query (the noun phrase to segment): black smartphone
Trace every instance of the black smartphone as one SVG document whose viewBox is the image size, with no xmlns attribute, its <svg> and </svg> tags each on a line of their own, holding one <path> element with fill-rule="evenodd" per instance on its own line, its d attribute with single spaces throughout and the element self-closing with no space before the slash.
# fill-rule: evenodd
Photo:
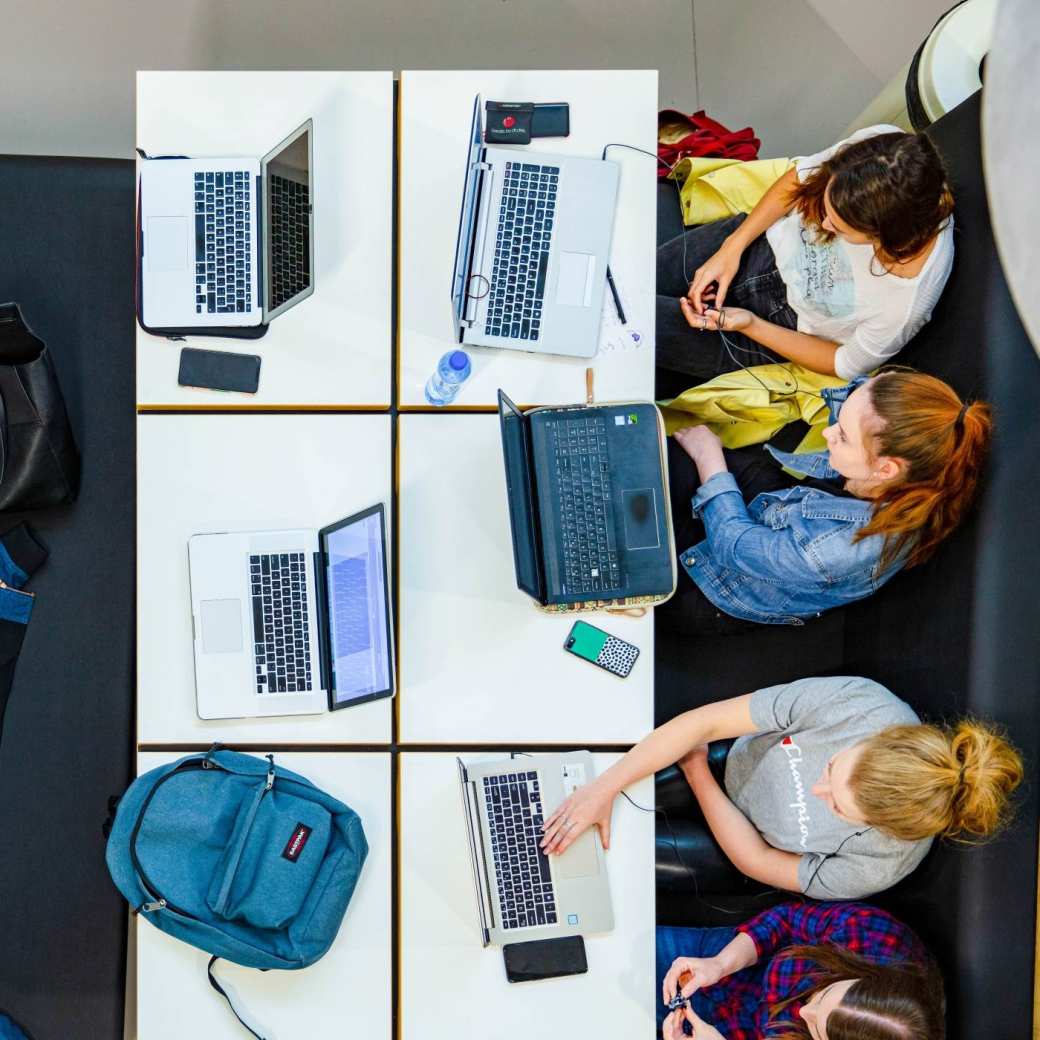
<svg viewBox="0 0 1040 1040">
<path fill-rule="evenodd" d="M 503 951 L 507 980 L 513 983 L 586 973 L 588 969 L 583 937 L 577 936 L 532 941 L 503 945 Z"/>
<path fill-rule="evenodd" d="M 569 121 L 569 104 L 565 102 L 555 103 L 536 103 L 533 108 L 530 125 L 530 138 L 553 137 L 568 137 L 570 132 Z"/>
<path fill-rule="evenodd" d="M 260 356 L 187 348 L 181 350 L 178 378 L 179 385 L 191 387 L 253 394 L 257 392 L 261 361 Z"/>
</svg>

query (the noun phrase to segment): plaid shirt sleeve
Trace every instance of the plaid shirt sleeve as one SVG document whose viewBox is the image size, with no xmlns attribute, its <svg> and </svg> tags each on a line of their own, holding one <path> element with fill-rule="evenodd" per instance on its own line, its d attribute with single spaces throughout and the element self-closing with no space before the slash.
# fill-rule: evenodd
<svg viewBox="0 0 1040 1040">
<path fill-rule="evenodd" d="M 903 960 L 920 961 L 925 955 L 923 948 L 913 933 L 890 915 L 874 907 L 860 903 L 809 903 L 789 902 L 765 911 L 738 928 L 752 939 L 760 962 L 790 946 L 830 943 L 880 963 Z"/>
</svg>

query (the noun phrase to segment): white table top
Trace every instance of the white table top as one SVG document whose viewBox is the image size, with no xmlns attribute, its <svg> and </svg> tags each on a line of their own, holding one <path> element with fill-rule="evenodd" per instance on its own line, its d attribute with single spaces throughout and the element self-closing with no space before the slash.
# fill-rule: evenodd
<svg viewBox="0 0 1040 1040">
<path fill-rule="evenodd" d="M 475 893 L 454 754 L 406 753 L 401 756 L 401 993 L 399 1011 L 404 1038 L 518 1037 L 551 1040 L 565 1036 L 617 1038 L 650 1038 L 654 1035 L 654 813 L 641 812 L 620 797 L 613 811 L 611 847 L 606 854 L 615 920 L 613 932 L 585 937 L 588 974 L 521 984 L 508 984 L 499 947 L 481 948 Z M 630 796 L 642 807 L 653 807 L 653 783 L 650 777 L 629 789 Z M 606 769 L 618 756 L 598 753 L 594 757 L 598 773 Z M 463 755 L 467 763 L 500 755 Z"/>
<path fill-rule="evenodd" d="M 566 138 L 543 138 L 515 148 L 518 155 L 546 152 L 599 158 L 605 143 L 623 142 L 656 154 L 657 71 L 410 71 L 401 73 L 400 228 L 400 344 L 399 399 L 401 406 L 426 406 L 423 389 L 441 354 L 455 346 L 450 297 L 450 286 L 473 101 L 479 91 L 485 100 L 569 102 L 571 135 Z M 654 158 L 616 147 L 606 157 L 620 165 L 621 176 L 610 263 L 630 328 L 642 333 L 639 349 L 608 349 L 609 342 L 620 339 L 608 290 L 606 297 L 607 326 L 594 365 L 597 400 L 650 399 L 653 394 L 653 368 L 656 199 Z M 468 346 L 474 370 L 455 402 L 457 406 L 493 405 L 500 385 L 520 404 L 570 403 L 584 398 L 584 370 L 589 360 Z"/>
<path fill-rule="evenodd" d="M 274 742 L 279 743 L 388 743 L 391 735 L 391 700 L 383 699 L 329 713 L 256 719 L 200 720 L 196 713 L 187 541 L 196 532 L 320 528 L 379 502 L 391 507 L 391 436 L 389 415 L 192 415 L 140 415 L 137 422 L 138 742 L 145 744 Z M 265 492 L 273 474 L 286 493 L 275 497 Z"/>
<path fill-rule="evenodd" d="M 137 404 L 222 407 L 299 405 L 388 406 L 390 401 L 393 81 L 391 72 L 321 72 L 139 72 L 137 83 L 137 145 L 150 155 L 263 156 L 309 117 L 314 121 L 315 290 L 312 296 L 272 321 L 267 335 L 258 340 L 192 337 L 184 344 L 149 335 L 137 325 Z M 262 359 L 259 392 L 251 395 L 186 388 L 176 385 L 181 346 L 259 354 Z"/>
<path fill-rule="evenodd" d="M 245 1020 L 270 1040 L 332 1040 L 347 1036 L 391 1040 L 391 852 L 390 755 L 385 753 L 276 753 L 276 763 L 298 772 L 353 808 L 360 815 L 370 849 L 339 933 L 328 953 L 312 967 L 297 971 L 259 971 L 220 961 L 215 972 Z M 137 1036 L 143 1040 L 181 1040 L 186 1036 L 239 1040 L 245 1034 L 222 997 L 209 986 L 206 969 L 209 955 L 158 930 L 138 917 L 136 921 L 137 969 Z M 180 757 L 179 753 L 140 753 L 139 774 Z"/>
<path fill-rule="evenodd" d="M 563 643 L 575 618 L 544 615 L 516 586 L 498 416 L 478 414 L 408 414 L 399 419 L 400 553 L 399 734 L 402 742 L 442 743 L 634 743 L 653 726 L 653 619 L 589 613 L 583 619 L 639 647 L 641 654 L 628 678 L 622 679 L 564 652 Z"/>
</svg>

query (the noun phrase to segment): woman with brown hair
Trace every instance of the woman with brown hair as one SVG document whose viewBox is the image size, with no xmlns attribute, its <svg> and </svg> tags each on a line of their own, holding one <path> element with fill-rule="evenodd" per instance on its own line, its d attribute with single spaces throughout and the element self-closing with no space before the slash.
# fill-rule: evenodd
<svg viewBox="0 0 1040 1040">
<path fill-rule="evenodd" d="M 657 1018 L 663 1040 L 677 1040 L 686 1035 L 702 1040 L 942 1040 L 945 1033 L 943 983 L 915 934 L 884 911 L 861 904 L 810 904 L 786 903 L 766 911 L 737 928 L 657 928 L 657 965 L 662 1001 Z M 692 1030 L 684 1035 L 684 1022 Z"/>
<path fill-rule="evenodd" d="M 795 454 L 750 448 L 727 452 L 707 426 L 680 428 L 669 442 L 669 478 L 676 550 L 689 582 L 681 576 L 675 596 L 657 608 L 658 624 L 679 632 L 725 634 L 760 624 L 801 624 L 833 608 L 871 595 L 902 569 L 923 563 L 958 525 L 972 503 L 981 476 L 991 435 L 990 411 L 986 404 L 964 402 L 940 379 L 908 370 L 884 370 L 876 377 L 824 392 L 832 423 L 824 430 L 827 452 Z"/>
<path fill-rule="evenodd" d="M 657 365 L 695 377 L 698 383 L 740 367 L 789 360 L 817 372 L 849 379 L 868 373 L 893 357 L 930 317 L 949 276 L 953 258 L 953 202 L 942 161 L 927 135 L 908 134 L 891 125 L 864 128 L 831 148 L 800 160 L 769 189 L 750 214 L 692 228 L 659 248 L 657 266 Z"/>
<path fill-rule="evenodd" d="M 658 777 L 657 799 L 676 846 L 699 851 L 679 858 L 700 891 L 727 894 L 744 889 L 743 875 L 770 887 L 827 900 L 858 899 L 887 889 L 917 867 L 937 837 L 972 843 L 998 831 L 1009 814 L 1009 798 L 1024 776 L 1021 758 L 996 727 L 969 718 L 949 727 L 923 724 L 908 705 L 878 683 L 859 677 L 820 677 L 797 680 L 687 711 L 654 730 L 604 773 L 572 794 L 545 820 L 543 846 L 549 854 L 561 853 L 592 824 L 598 827 L 604 847 L 608 846 L 613 799 L 629 784 L 677 763 L 679 768 Z M 709 760 L 708 742 L 738 738 L 725 755 L 721 784 Z"/>
</svg>

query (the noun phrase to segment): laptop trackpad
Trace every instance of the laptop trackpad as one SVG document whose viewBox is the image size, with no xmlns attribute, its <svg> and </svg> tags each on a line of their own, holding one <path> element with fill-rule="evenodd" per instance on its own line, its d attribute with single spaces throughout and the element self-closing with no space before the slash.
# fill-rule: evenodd
<svg viewBox="0 0 1040 1040">
<path fill-rule="evenodd" d="M 572 879 L 596 875 L 599 871 L 595 845 L 595 832 L 591 829 L 587 831 L 562 854 L 558 858 L 556 873 L 560 879 Z"/>
<path fill-rule="evenodd" d="M 238 599 L 204 601 L 200 603 L 201 612 L 202 646 L 203 653 L 229 653 L 240 652 L 243 645 L 242 634 L 241 603 Z"/>
<path fill-rule="evenodd" d="M 188 265 L 188 221 L 182 217 L 152 217 L 148 219 L 144 242 L 149 270 L 159 272 L 171 272 L 185 269 Z"/>
<path fill-rule="evenodd" d="M 556 293 L 556 303 L 563 305 L 578 306 L 591 306 L 593 277 L 595 266 L 595 257 L 589 254 L 562 252 L 560 256 L 559 271 Z"/>
<path fill-rule="evenodd" d="M 626 548 L 631 550 L 657 548 L 660 544 L 655 492 L 653 488 L 627 490 L 622 493 Z"/>
</svg>

